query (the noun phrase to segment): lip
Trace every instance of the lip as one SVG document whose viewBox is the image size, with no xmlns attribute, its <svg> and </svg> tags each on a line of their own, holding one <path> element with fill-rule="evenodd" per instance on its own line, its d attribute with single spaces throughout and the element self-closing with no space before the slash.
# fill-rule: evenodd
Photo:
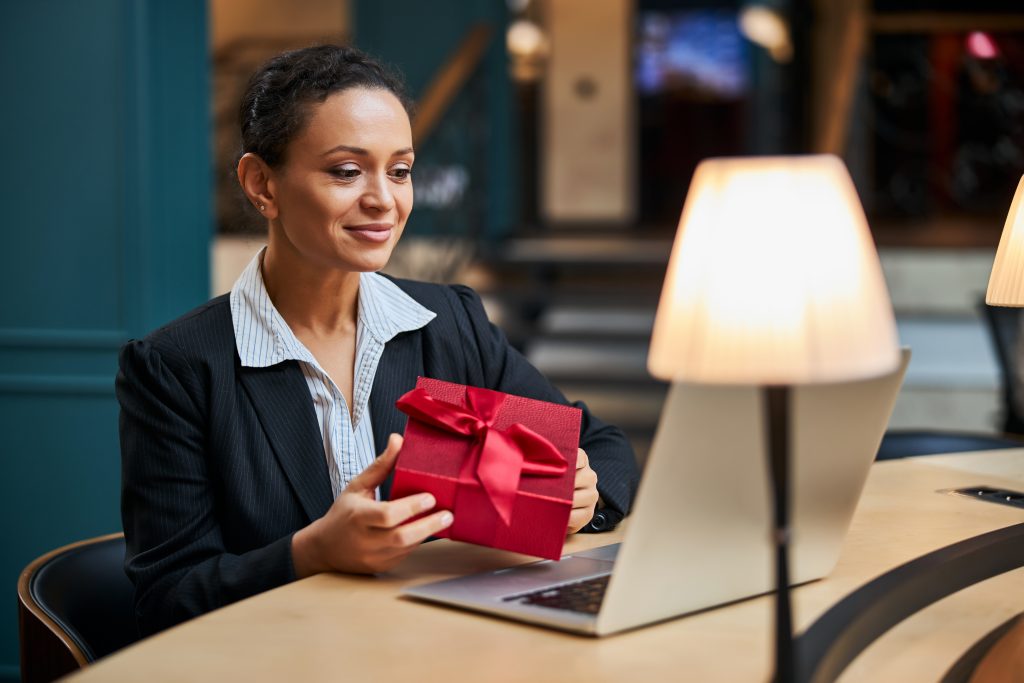
<svg viewBox="0 0 1024 683">
<path fill-rule="evenodd" d="M 344 230 L 355 237 L 362 240 L 375 243 L 382 243 L 388 241 L 392 233 L 393 225 L 385 223 L 373 223 L 353 226 L 345 226 Z"/>
</svg>

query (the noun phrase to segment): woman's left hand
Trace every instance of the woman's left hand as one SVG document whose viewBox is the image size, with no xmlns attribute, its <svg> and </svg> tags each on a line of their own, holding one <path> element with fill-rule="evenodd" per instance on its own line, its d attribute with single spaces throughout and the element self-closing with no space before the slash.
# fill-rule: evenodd
<svg viewBox="0 0 1024 683">
<path fill-rule="evenodd" d="M 593 518 L 599 496 L 597 489 L 597 474 L 589 465 L 589 459 L 584 449 L 578 449 L 577 464 L 572 508 L 569 518 L 567 533 L 572 534 L 577 532 Z"/>
</svg>

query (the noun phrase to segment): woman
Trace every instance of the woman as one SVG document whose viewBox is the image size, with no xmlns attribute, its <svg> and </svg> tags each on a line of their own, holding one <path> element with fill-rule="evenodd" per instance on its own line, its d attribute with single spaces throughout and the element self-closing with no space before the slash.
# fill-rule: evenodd
<svg viewBox="0 0 1024 683">
<path fill-rule="evenodd" d="M 400 83 L 377 63 L 352 48 L 322 46 L 281 54 L 253 75 L 240 108 L 243 149 L 236 171 L 244 194 L 268 222 L 269 244 L 250 264 L 231 291 L 123 349 L 117 381 L 123 465 L 122 513 L 127 546 L 126 570 L 136 587 L 136 613 L 142 633 L 150 633 L 223 605 L 321 571 L 382 572 L 394 567 L 419 543 L 453 523 L 452 511 L 438 510 L 409 522 L 436 504 L 428 493 L 387 501 L 388 477 L 399 451 L 404 418 L 393 405 L 420 375 L 563 403 L 565 399 L 489 323 L 477 295 L 468 288 L 395 280 L 379 275 L 401 235 L 413 204 L 411 128 Z M 576 484 L 567 533 L 610 527 L 628 511 L 638 478 L 634 457 L 621 432 L 597 420 L 584 409 Z"/>
</svg>

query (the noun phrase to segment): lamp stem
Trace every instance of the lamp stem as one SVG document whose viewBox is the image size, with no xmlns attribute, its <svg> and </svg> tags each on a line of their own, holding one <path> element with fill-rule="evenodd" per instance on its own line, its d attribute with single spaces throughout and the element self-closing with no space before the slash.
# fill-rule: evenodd
<svg viewBox="0 0 1024 683">
<path fill-rule="evenodd" d="M 773 539 L 775 550 L 775 615 L 776 619 L 775 646 L 775 683 L 789 683 L 795 680 L 795 656 L 791 613 L 788 560 L 789 528 L 789 480 L 790 424 L 789 416 L 790 398 L 790 386 L 763 386 L 765 399 L 769 468 L 772 482 L 773 502 Z"/>
</svg>

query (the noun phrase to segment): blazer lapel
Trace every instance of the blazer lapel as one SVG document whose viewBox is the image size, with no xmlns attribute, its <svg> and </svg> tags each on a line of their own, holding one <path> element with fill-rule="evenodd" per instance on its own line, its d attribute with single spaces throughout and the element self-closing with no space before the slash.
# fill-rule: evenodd
<svg viewBox="0 0 1024 683">
<path fill-rule="evenodd" d="M 369 402 L 375 446 L 379 454 L 385 449 L 390 433 L 403 433 L 407 417 L 395 407 L 395 403 L 400 396 L 415 387 L 416 381 L 423 373 L 422 334 L 418 329 L 397 336 L 387 343 L 377 367 Z M 385 500 L 389 499 L 392 477 L 390 473 L 381 487 L 381 498 Z"/>
<path fill-rule="evenodd" d="M 312 522 L 326 514 L 334 499 L 324 454 L 324 447 L 308 387 L 295 360 L 263 368 L 242 367 L 239 371 L 242 382 L 255 408 L 267 437 L 304 510 Z"/>
</svg>

